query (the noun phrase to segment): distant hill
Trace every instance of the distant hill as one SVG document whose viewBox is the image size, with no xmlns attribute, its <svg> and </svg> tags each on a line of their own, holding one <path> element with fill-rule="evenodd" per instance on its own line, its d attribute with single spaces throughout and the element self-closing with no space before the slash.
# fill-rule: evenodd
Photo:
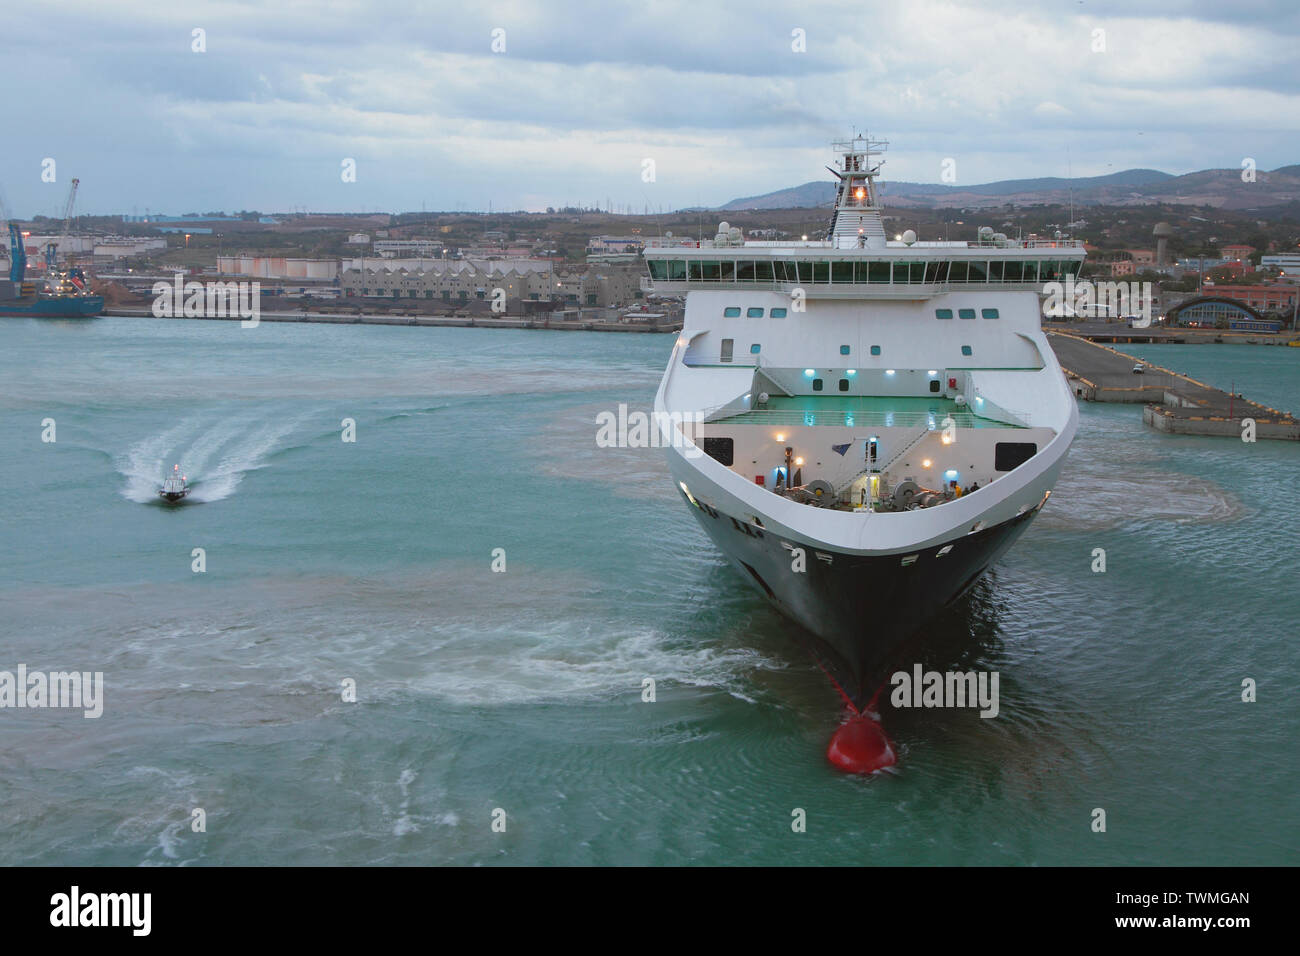
<svg viewBox="0 0 1300 956">
<path fill-rule="evenodd" d="M 885 204 L 903 207 L 982 207 L 1009 204 L 1141 205 L 1160 203 L 1211 206 L 1238 210 L 1273 207 L 1300 201 L 1300 165 L 1289 165 L 1269 172 L 1259 171 L 1253 184 L 1242 182 L 1240 169 L 1207 170 L 1178 176 L 1152 169 L 1130 169 L 1102 176 L 1069 179 L 1054 177 L 1001 181 L 970 186 L 883 181 L 882 194 Z M 834 184 L 828 181 L 816 181 L 762 195 L 737 199 L 717 208 L 721 211 L 786 208 L 829 207 L 834 201 Z"/>
</svg>

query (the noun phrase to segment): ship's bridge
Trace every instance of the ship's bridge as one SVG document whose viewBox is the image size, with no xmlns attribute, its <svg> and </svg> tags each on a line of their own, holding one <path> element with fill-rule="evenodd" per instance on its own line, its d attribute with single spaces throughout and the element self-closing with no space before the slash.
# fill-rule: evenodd
<svg viewBox="0 0 1300 956">
<path fill-rule="evenodd" d="M 1055 238 L 1051 240 L 1007 240 L 995 243 L 933 242 L 889 242 L 884 249 L 842 248 L 838 241 L 737 243 L 702 242 L 690 247 L 649 242 L 645 251 L 649 276 L 642 280 L 642 289 L 653 294 L 671 294 L 699 290 L 764 290 L 815 298 L 925 298 L 953 291 L 1038 291 L 1046 284 L 1078 276 L 1085 254 L 1082 241 Z"/>
</svg>

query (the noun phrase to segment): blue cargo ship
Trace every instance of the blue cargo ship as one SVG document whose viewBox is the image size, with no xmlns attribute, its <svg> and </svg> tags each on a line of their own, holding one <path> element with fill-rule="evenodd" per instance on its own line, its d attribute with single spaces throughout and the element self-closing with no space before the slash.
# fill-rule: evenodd
<svg viewBox="0 0 1300 956">
<path fill-rule="evenodd" d="M 10 268 L 8 280 L 0 280 L 0 317 L 75 318 L 96 316 L 102 312 L 104 305 L 104 296 L 90 292 L 87 280 L 82 270 L 75 268 L 58 269 L 48 262 L 46 276 L 42 281 L 43 288 L 38 289 L 38 283 L 25 280 L 27 257 L 21 232 L 15 224 L 9 222 L 10 252 Z"/>
</svg>

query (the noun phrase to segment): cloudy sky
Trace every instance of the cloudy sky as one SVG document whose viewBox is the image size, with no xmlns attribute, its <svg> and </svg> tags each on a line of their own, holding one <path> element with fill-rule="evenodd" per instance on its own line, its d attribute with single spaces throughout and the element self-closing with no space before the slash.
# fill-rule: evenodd
<svg viewBox="0 0 1300 956">
<path fill-rule="evenodd" d="M 1051 0 L 723 2 L 540 0 L 536 2 L 235 2 L 53 1 L 9 6 L 0 45 L 8 86 L 0 113 L 0 186 L 15 217 L 59 213 L 71 177 L 82 179 L 78 211 L 91 213 L 235 210 L 385 211 L 524 208 L 584 204 L 674 208 L 721 202 L 826 177 L 827 142 L 857 127 L 890 140 L 886 178 L 939 183 L 944 159 L 954 159 L 958 184 L 1033 176 L 1095 175 L 1139 166 L 1179 173 L 1255 160 L 1262 171 L 1300 161 L 1300 10 L 1297 0 Z M 42 182 L 42 162 L 54 158 L 56 183 Z M 355 160 L 356 182 L 343 182 L 343 160 Z"/>
</svg>

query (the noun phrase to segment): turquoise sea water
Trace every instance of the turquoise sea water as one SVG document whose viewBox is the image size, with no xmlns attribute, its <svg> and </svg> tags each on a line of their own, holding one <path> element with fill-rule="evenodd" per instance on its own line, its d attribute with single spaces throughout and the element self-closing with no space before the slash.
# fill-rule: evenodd
<svg viewBox="0 0 1300 956">
<path fill-rule="evenodd" d="M 1067 470 L 1041 517 L 968 601 L 937 626 L 927 665 L 998 670 L 1002 712 L 909 711 L 885 717 L 902 758 L 895 774 L 843 777 L 823 757 L 840 708 L 826 677 L 788 640 L 786 624 L 722 561 L 675 494 L 657 451 L 596 448 L 597 412 L 649 408 L 672 337 L 560 332 L 219 323 L 108 318 L 82 323 L 5 320 L 0 347 L 0 669 L 104 671 L 104 716 L 65 710 L 0 710 L 0 862 L 50 864 L 522 863 L 1143 864 L 1297 863 L 1297 616 L 1297 445 L 1157 435 L 1143 427 L 1137 407 L 1086 405 Z M 1300 406 L 1300 349 L 1172 346 L 1173 356 L 1139 354 L 1286 409 Z M 195 483 L 193 501 L 173 510 L 155 504 L 152 489 L 175 461 Z M 1242 679 L 1258 681 L 1258 703 L 1240 702 Z M 807 832 L 791 832 L 793 809 L 807 812 Z M 356 442 L 340 441 L 343 418 L 356 421 Z M 1091 832 L 1096 807 L 1107 810 L 1107 832 Z M 42 420 L 55 419 L 57 441 L 41 442 Z M 1106 549 L 1107 572 L 1092 573 L 1095 548 Z M 205 549 L 206 572 L 191 571 L 193 548 Z M 206 833 L 191 831 L 193 809 L 206 811 Z M 656 701 L 642 702 L 642 679 L 656 681 Z M 342 700 L 342 681 L 356 681 L 357 703 Z M 505 549 L 506 572 L 491 571 L 496 548 Z M 492 831 L 494 809 L 505 810 L 506 832 Z"/>
</svg>

